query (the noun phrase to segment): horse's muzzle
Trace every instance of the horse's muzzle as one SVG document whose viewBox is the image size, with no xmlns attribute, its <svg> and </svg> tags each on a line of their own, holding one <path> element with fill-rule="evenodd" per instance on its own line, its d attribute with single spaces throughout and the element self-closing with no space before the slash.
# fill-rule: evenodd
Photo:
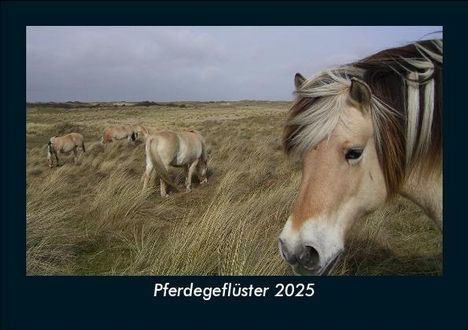
<svg viewBox="0 0 468 330">
<path fill-rule="evenodd" d="M 331 271 L 336 263 L 338 257 L 342 251 L 338 251 L 333 257 L 322 261 L 320 252 L 317 249 L 310 245 L 300 245 L 293 249 L 288 248 L 283 239 L 279 238 L 279 247 L 280 253 L 285 261 L 292 266 L 295 273 L 301 275 L 326 275 Z"/>
<path fill-rule="evenodd" d="M 286 262 L 293 266 L 299 265 L 308 270 L 315 272 L 319 270 L 320 266 L 320 256 L 318 251 L 314 247 L 310 246 L 301 246 L 295 249 L 295 251 L 291 251 L 280 237 L 279 242 L 279 246 L 280 252 Z"/>
</svg>

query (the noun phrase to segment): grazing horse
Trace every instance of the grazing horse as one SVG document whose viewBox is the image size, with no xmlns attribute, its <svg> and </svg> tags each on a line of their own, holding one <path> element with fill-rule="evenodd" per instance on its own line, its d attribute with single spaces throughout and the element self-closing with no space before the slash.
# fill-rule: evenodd
<svg viewBox="0 0 468 330">
<path fill-rule="evenodd" d="M 172 131 L 163 131 L 153 135 L 147 136 L 145 145 L 146 161 L 146 169 L 143 178 L 144 182 L 143 187 L 144 191 L 154 168 L 160 178 L 160 192 L 162 197 L 167 197 L 167 185 L 177 188 L 169 177 L 168 170 L 169 166 L 180 167 L 184 167 L 186 180 L 185 183 L 187 192 L 191 191 L 191 187 L 192 175 L 196 170 L 201 184 L 207 183 L 207 157 L 205 141 L 199 132 L 193 131 L 174 132 Z"/>
<path fill-rule="evenodd" d="M 302 156 L 302 179 L 300 189 L 291 213 L 279 237 L 279 249 L 284 260 L 290 264 L 295 272 L 320 275 L 328 272 L 344 248 L 345 235 L 355 220 L 375 210 L 391 197 L 399 193 L 416 203 L 442 228 L 442 93 L 443 40 L 427 40 L 402 47 L 384 50 L 354 63 L 323 72 L 311 79 L 306 79 L 298 73 L 295 78 L 296 99 L 290 111 L 283 131 L 283 145 L 287 154 L 296 154 Z"/>
<path fill-rule="evenodd" d="M 50 138 L 48 142 L 48 154 L 47 158 L 49 167 L 53 167 L 53 161 L 52 156 L 55 156 L 56 160 L 57 166 L 59 166 L 59 162 L 58 153 L 68 153 L 73 151 L 74 155 L 74 161 L 76 164 L 77 154 L 77 150 L 79 146 L 84 154 L 85 150 L 84 139 L 81 134 L 77 133 L 71 133 L 63 136 L 55 136 Z"/>
<path fill-rule="evenodd" d="M 144 135 L 148 134 L 148 130 L 141 125 L 126 125 L 122 126 L 114 127 L 109 127 L 105 129 L 101 141 L 102 144 L 106 144 L 115 140 L 129 139 L 127 141 L 135 141 L 140 135 Z"/>
</svg>

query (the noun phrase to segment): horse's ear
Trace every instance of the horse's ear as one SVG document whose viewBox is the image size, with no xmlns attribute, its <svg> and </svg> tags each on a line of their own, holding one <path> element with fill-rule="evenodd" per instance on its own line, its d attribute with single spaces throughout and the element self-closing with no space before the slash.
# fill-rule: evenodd
<svg viewBox="0 0 468 330">
<path fill-rule="evenodd" d="M 351 80 L 350 93 L 350 98 L 355 102 L 356 102 L 361 105 L 366 105 L 370 104 L 371 98 L 371 90 L 367 83 L 361 80 L 356 78 L 352 78 Z"/>
<path fill-rule="evenodd" d="M 306 80 L 306 78 L 299 73 L 296 73 L 295 76 L 294 81 L 296 90 L 297 89 L 299 89 L 303 84 Z"/>
</svg>

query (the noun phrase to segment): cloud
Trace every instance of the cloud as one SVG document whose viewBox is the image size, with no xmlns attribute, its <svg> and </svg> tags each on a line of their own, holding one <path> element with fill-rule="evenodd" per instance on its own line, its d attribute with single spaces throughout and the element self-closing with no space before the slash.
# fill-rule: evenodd
<svg viewBox="0 0 468 330">
<path fill-rule="evenodd" d="M 311 75 L 324 68 L 352 61 L 386 47 L 397 46 L 408 40 L 415 40 L 428 32 L 442 29 L 438 27 L 398 27 L 394 28 L 376 27 L 27 27 L 27 99 L 31 101 L 102 100 L 158 100 L 162 101 L 179 100 L 290 99 L 292 90 L 292 76 L 298 71 Z"/>
</svg>

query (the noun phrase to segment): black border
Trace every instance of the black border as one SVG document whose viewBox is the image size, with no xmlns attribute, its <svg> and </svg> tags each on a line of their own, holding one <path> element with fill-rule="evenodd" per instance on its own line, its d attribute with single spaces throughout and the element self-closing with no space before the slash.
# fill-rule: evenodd
<svg viewBox="0 0 468 330">
<path fill-rule="evenodd" d="M 363 1 L 309 2 L 287 1 L 217 2 L 144 2 L 140 1 L 50 2 L 1 2 L 1 94 L 1 134 L 2 296 L 2 328 L 168 328 L 289 328 L 440 328 L 466 327 L 466 236 L 468 224 L 464 210 L 464 193 L 457 190 L 466 187 L 466 176 L 461 175 L 466 168 L 464 129 L 468 112 L 466 102 L 468 8 L 465 2 L 442 1 L 372 2 Z M 445 60 L 444 89 L 444 219 L 444 275 L 440 277 L 339 277 L 330 278 L 262 277 L 25 277 L 25 152 L 25 27 L 29 25 L 440 25 L 444 26 L 444 56 Z M 312 298 L 295 299 L 291 298 L 214 299 L 208 302 L 193 298 L 153 298 L 153 285 L 159 281 L 182 285 L 194 282 L 200 286 L 221 285 L 225 282 L 271 286 L 279 282 L 316 282 L 316 295 Z"/>
</svg>

